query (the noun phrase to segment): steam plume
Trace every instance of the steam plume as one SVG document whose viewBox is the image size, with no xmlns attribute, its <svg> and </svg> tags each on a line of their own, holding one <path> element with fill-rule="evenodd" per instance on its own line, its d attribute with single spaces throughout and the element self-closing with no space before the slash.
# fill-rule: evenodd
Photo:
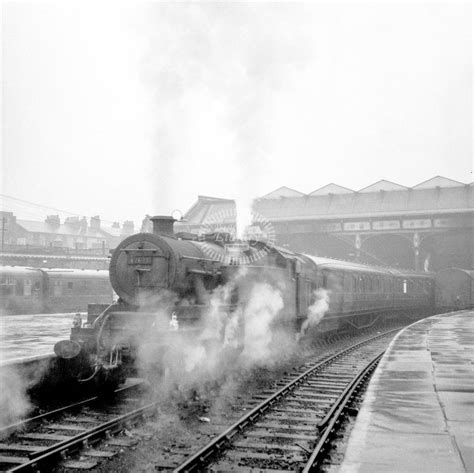
<svg viewBox="0 0 474 473">
<path fill-rule="evenodd" d="M 301 327 L 300 336 L 302 336 L 306 333 L 308 329 L 315 326 L 319 324 L 324 315 L 329 308 L 329 292 L 321 287 L 313 292 L 314 300 L 313 304 L 308 307 L 307 316 Z"/>
<path fill-rule="evenodd" d="M 14 368 L 6 366 L 0 366 L 0 386 L 3 386 L 0 390 L 0 427 L 4 427 L 13 423 L 25 415 L 31 407 L 30 402 L 26 394 L 27 383 L 22 375 Z"/>
<path fill-rule="evenodd" d="M 211 383 L 242 371 L 246 371 L 258 366 L 268 366 L 276 364 L 294 348 L 295 337 L 292 331 L 286 332 L 279 317 L 284 304 L 280 290 L 277 283 L 263 282 L 255 282 L 239 289 L 246 294 L 244 305 L 231 309 L 230 302 L 232 292 L 244 281 L 248 284 L 248 280 L 243 277 L 247 272 L 247 268 L 241 267 L 231 281 L 211 294 L 208 307 L 194 331 L 189 324 L 183 321 L 179 331 L 166 330 L 169 317 L 169 308 L 164 307 L 156 312 L 156 327 L 161 327 L 161 332 L 157 330 L 157 335 L 166 346 L 162 354 L 156 342 L 144 343 L 140 346 L 139 358 L 143 366 L 152 364 L 160 358 L 164 377 L 161 387 L 166 390 L 183 392 L 191 388 L 200 389 Z M 283 351 L 282 345 L 288 349 Z"/>
<path fill-rule="evenodd" d="M 144 63 L 144 77 L 148 87 L 154 90 L 156 113 L 156 133 L 154 166 L 157 179 L 155 201 L 157 208 L 165 202 L 172 208 L 173 202 L 183 202 L 183 192 L 191 202 L 195 199 L 196 175 L 207 175 L 224 184 L 229 196 L 237 201 L 237 234 L 241 237 L 251 220 L 252 199 L 263 194 L 262 180 L 272 166 L 271 160 L 275 145 L 275 134 L 279 134 L 279 96 L 297 87 L 298 70 L 306 68 L 310 30 L 305 23 L 304 11 L 280 4 L 271 7 L 241 3 L 197 3 L 185 5 L 161 4 L 153 21 L 156 25 L 149 46 L 149 54 Z M 290 33 L 287 27 L 290 20 L 301 26 Z"/>
</svg>

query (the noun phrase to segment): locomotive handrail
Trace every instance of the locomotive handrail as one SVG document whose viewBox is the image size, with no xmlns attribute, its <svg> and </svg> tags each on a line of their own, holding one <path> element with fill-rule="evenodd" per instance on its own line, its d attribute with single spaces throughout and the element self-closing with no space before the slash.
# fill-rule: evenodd
<svg viewBox="0 0 474 473">
<path fill-rule="evenodd" d="M 191 274 L 208 275 L 217 276 L 219 276 L 223 273 L 219 271 L 209 271 L 197 269 L 188 269 L 187 272 Z"/>
<path fill-rule="evenodd" d="M 110 309 L 114 306 L 119 305 L 115 302 L 114 302 L 108 306 L 99 316 L 97 316 L 92 325 L 93 328 L 97 327 L 97 325 L 101 323 L 102 319 L 107 315 Z"/>
<path fill-rule="evenodd" d="M 124 252 L 155 252 L 159 251 L 157 249 L 149 248 L 124 248 L 119 250 L 119 251 Z"/>
<path fill-rule="evenodd" d="M 222 263 L 218 260 L 211 259 L 198 257 L 194 257 L 185 255 L 181 255 L 180 254 L 179 259 L 185 259 L 203 262 L 206 262 L 219 264 Z"/>
</svg>

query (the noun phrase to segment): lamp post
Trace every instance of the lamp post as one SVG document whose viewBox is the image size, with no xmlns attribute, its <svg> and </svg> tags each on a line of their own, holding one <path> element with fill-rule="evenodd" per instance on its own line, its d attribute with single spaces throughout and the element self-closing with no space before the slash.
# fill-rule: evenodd
<svg viewBox="0 0 474 473">
<path fill-rule="evenodd" d="M 413 242 L 415 257 L 415 270 L 418 271 L 419 269 L 419 250 L 420 238 L 418 232 L 415 232 L 414 236 L 413 237 Z"/>
</svg>

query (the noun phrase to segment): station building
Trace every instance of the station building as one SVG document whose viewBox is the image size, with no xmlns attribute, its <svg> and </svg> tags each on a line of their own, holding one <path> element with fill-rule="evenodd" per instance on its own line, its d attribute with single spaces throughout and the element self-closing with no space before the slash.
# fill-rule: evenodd
<svg viewBox="0 0 474 473">
<path fill-rule="evenodd" d="M 253 201 L 254 229 L 279 245 L 299 252 L 371 264 L 418 270 L 435 271 L 449 267 L 473 269 L 473 223 L 474 211 L 473 184 L 464 184 L 438 175 L 410 188 L 383 179 L 357 191 L 332 183 L 307 194 L 286 187 L 282 187 Z M 181 231 L 199 234 L 226 228 L 235 224 L 235 201 L 199 195 L 196 202 L 177 226 Z"/>
<path fill-rule="evenodd" d="M 91 217 L 88 223 L 87 218 L 68 217 L 62 223 L 58 215 L 50 215 L 44 221 L 26 220 L 17 218 L 12 212 L 0 211 L 0 235 L 1 249 L 0 264 L 40 267 L 44 266 L 72 268 L 108 269 L 108 257 L 110 250 L 115 248 L 122 239 L 135 232 L 134 223 L 126 220 L 121 226 L 118 222 L 106 227 L 102 224 L 99 216 Z"/>
</svg>

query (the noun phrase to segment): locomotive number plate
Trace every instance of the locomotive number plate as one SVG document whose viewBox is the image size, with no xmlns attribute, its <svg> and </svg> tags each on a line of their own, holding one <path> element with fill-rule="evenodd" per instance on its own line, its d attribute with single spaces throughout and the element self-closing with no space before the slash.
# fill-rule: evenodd
<svg viewBox="0 0 474 473">
<path fill-rule="evenodd" d="M 143 265 L 151 265 L 152 263 L 152 256 L 145 256 L 139 255 L 141 256 L 130 256 L 130 260 L 129 262 L 130 264 Z"/>
</svg>

